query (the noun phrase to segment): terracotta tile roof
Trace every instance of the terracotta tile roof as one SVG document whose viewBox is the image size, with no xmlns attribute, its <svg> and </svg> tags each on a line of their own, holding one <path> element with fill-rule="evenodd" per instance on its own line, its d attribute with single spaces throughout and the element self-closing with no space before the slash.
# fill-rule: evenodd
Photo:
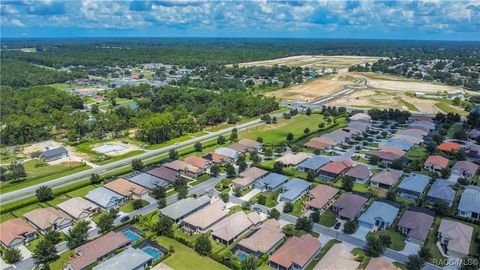
<svg viewBox="0 0 480 270">
<path fill-rule="evenodd" d="M 261 219 L 259 215 L 255 212 L 247 214 L 243 212 L 238 212 L 224 219 L 212 227 L 212 235 L 226 241 L 230 241 L 239 235 L 252 226 L 258 224 Z"/>
<path fill-rule="evenodd" d="M 47 207 L 45 208 L 41 208 L 33 210 L 23 215 L 28 220 L 41 229 L 46 229 L 50 227 L 54 224 L 60 223 L 66 221 L 70 222 L 72 219 L 65 213 L 55 208 L 51 207 Z"/>
<path fill-rule="evenodd" d="M 83 269 L 97 261 L 100 258 L 129 243 L 130 239 L 121 233 L 115 232 L 110 232 L 75 249 L 77 256 L 71 259 L 69 263 L 73 270 L 78 270 Z"/>
<path fill-rule="evenodd" d="M 262 177 L 268 173 L 268 171 L 255 167 L 251 167 L 244 171 L 245 172 L 240 173 L 240 176 L 232 181 L 232 183 L 237 184 L 235 185 L 245 186 L 249 185 L 256 181 L 258 178 Z"/>
<path fill-rule="evenodd" d="M 104 185 L 104 187 L 109 189 L 123 196 L 127 197 L 133 195 L 141 195 L 147 192 L 147 190 L 143 187 L 127 180 L 119 178 L 115 180 Z"/>
<path fill-rule="evenodd" d="M 313 269 L 314 270 L 349 270 L 357 269 L 361 262 L 356 261 L 354 256 L 349 250 L 346 245 L 342 243 L 339 243 L 332 246 L 329 250 L 317 264 Z"/>
<path fill-rule="evenodd" d="M 393 264 L 380 257 L 376 257 L 378 258 L 372 258 L 365 269 L 366 270 L 401 270 Z"/>
<path fill-rule="evenodd" d="M 203 170 L 211 163 L 210 161 L 201 157 L 194 156 L 190 156 L 184 159 L 185 162 L 190 164 Z"/>
<path fill-rule="evenodd" d="M 445 142 L 441 144 L 436 148 L 439 150 L 447 152 L 458 151 L 461 147 L 461 145 L 457 143 L 453 142 Z"/>
<path fill-rule="evenodd" d="M 400 156 L 404 156 L 406 153 L 405 151 L 400 148 L 396 147 L 391 147 L 383 146 L 385 147 L 380 147 L 379 150 L 383 152 L 393 153 Z"/>
<path fill-rule="evenodd" d="M 225 209 L 225 203 L 220 200 L 201 209 L 187 217 L 182 222 L 187 223 L 195 227 L 206 228 L 225 217 L 229 213 Z"/>
<path fill-rule="evenodd" d="M 217 163 L 223 163 L 228 161 L 229 159 L 230 158 L 226 156 L 218 153 L 216 153 L 215 152 L 211 154 L 211 156 L 212 162 Z"/>
<path fill-rule="evenodd" d="M 311 190 L 310 189 L 310 194 L 312 198 L 307 203 L 308 206 L 320 209 L 324 207 L 339 191 L 338 189 L 325 185 L 320 184 Z"/>
<path fill-rule="evenodd" d="M 322 142 L 311 140 L 310 140 L 304 144 L 304 146 L 310 148 L 319 149 L 321 150 L 330 147 L 330 145 L 322 143 Z"/>
<path fill-rule="evenodd" d="M 147 172 L 147 173 L 154 176 L 167 181 L 171 183 L 175 182 L 178 178 L 178 173 L 175 171 L 171 169 L 164 166 L 161 166 L 148 171 Z"/>
<path fill-rule="evenodd" d="M 248 146 L 238 143 L 234 143 L 230 145 L 227 147 L 241 153 L 246 153 L 253 149 Z"/>
<path fill-rule="evenodd" d="M 352 166 L 352 163 L 349 161 L 339 161 L 337 162 L 331 162 L 321 167 L 320 170 L 321 171 L 327 172 L 338 175 L 340 174 Z"/>
<path fill-rule="evenodd" d="M 305 160 L 311 156 L 310 154 L 302 152 L 300 152 L 296 154 L 289 153 L 284 155 L 276 160 L 288 166 L 293 165 L 297 165 Z"/>
<path fill-rule="evenodd" d="M 276 251 L 272 255 L 269 260 L 275 263 L 288 269 L 295 263 L 301 267 L 304 267 L 309 260 L 320 250 L 321 246 L 320 241 L 309 234 L 302 235 L 304 236 L 298 237 L 294 236 L 288 239 L 285 244 Z"/>
<path fill-rule="evenodd" d="M 24 235 L 30 234 L 36 231 L 33 227 L 24 220 L 20 218 L 10 220 L 6 221 L 0 224 L 0 241 L 5 245 L 10 245 L 14 240 L 19 238 L 24 240 Z"/>
<path fill-rule="evenodd" d="M 165 167 L 169 168 L 178 172 L 179 171 L 186 171 L 194 173 L 199 173 L 201 172 L 200 168 L 194 166 L 184 161 L 178 160 L 174 160 L 176 161 L 169 162 L 164 164 Z"/>
<path fill-rule="evenodd" d="M 436 166 L 441 168 L 445 168 L 448 167 L 449 160 L 439 155 L 430 155 L 425 162 L 425 165 Z"/>
<path fill-rule="evenodd" d="M 61 209 L 63 211 L 76 219 L 79 219 L 83 213 L 88 213 L 94 211 L 94 210 L 99 208 L 97 205 L 81 197 L 75 197 L 68 200 L 57 205 L 57 207 Z"/>
<path fill-rule="evenodd" d="M 239 242 L 239 245 L 249 249 L 251 251 L 263 253 L 267 252 L 284 238 L 285 236 L 280 227 L 280 223 L 274 219 L 270 219 L 261 225 L 260 229 L 255 232 L 255 233 L 244 239 Z"/>
<path fill-rule="evenodd" d="M 250 148 L 257 148 L 261 146 L 261 143 L 258 142 L 253 140 L 247 139 L 242 139 L 238 141 L 238 143 L 249 147 Z"/>
</svg>

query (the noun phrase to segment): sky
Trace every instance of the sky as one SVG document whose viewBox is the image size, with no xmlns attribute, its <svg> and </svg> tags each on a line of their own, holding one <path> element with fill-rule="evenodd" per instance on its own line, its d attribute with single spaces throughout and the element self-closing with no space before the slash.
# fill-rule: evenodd
<svg viewBox="0 0 480 270">
<path fill-rule="evenodd" d="M 467 40 L 480 41 L 480 0 L 450 1 L 446 0 L 362 1 L 320 0 L 304 1 L 269 1 L 265 0 L 251 1 L 192 1 L 188 0 L 164 1 L 139 1 L 125 0 L 121 1 L 71 0 L 67 1 L 51 0 L 1 0 L 0 6 L 1 37 L 32 38 L 37 37 L 230 37 L 285 38 L 417 39 L 422 40 Z"/>
</svg>

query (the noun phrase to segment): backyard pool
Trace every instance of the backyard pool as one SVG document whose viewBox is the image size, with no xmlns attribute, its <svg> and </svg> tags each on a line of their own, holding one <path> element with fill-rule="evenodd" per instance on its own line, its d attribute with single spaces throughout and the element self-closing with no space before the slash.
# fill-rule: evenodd
<svg viewBox="0 0 480 270">
<path fill-rule="evenodd" d="M 247 255 L 243 253 L 239 253 L 238 255 L 238 259 L 241 261 L 245 260 L 248 256 Z"/>
<path fill-rule="evenodd" d="M 141 238 L 142 237 L 138 235 L 131 231 L 126 231 L 122 233 L 127 237 L 133 241 L 131 242 L 135 242 Z"/>
<path fill-rule="evenodd" d="M 126 225 L 116 230 L 117 232 L 121 232 L 124 236 L 128 237 L 133 242 L 135 242 L 141 239 L 144 235 L 144 233 L 142 231 L 135 227 L 129 224 Z"/>
<path fill-rule="evenodd" d="M 165 254 L 162 251 L 152 247 L 146 247 L 148 248 L 144 248 L 143 251 L 150 255 L 156 260 L 162 257 Z"/>
<path fill-rule="evenodd" d="M 154 242 L 150 240 L 146 240 L 146 241 L 140 243 L 136 248 L 143 250 L 146 253 L 153 257 L 155 261 L 161 258 L 167 254 L 167 250 L 161 246 Z"/>
</svg>

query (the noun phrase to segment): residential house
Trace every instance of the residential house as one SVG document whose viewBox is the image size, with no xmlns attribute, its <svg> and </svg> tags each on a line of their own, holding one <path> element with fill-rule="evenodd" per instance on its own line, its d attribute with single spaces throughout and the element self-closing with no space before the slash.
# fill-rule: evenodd
<svg viewBox="0 0 480 270">
<path fill-rule="evenodd" d="M 255 151 L 256 148 L 253 148 L 247 145 L 242 144 L 238 142 L 236 143 L 234 143 L 228 146 L 228 148 L 232 149 L 242 154 L 247 154 L 247 153 Z"/>
<path fill-rule="evenodd" d="M 255 187 L 260 189 L 263 190 L 271 192 L 276 190 L 288 181 L 288 177 L 277 173 L 270 173 L 266 175 L 266 176 L 255 182 Z"/>
<path fill-rule="evenodd" d="M 457 175 L 458 177 L 462 177 L 467 179 L 470 180 L 475 176 L 479 168 L 479 165 L 469 161 L 464 160 L 462 161 L 457 161 L 452 168 L 451 172 L 453 175 Z"/>
<path fill-rule="evenodd" d="M 461 146 L 460 144 L 453 142 L 445 142 L 441 144 L 437 147 L 437 150 L 442 151 L 449 153 L 451 153 L 460 150 Z"/>
<path fill-rule="evenodd" d="M 282 231 L 280 223 L 274 219 L 269 219 L 262 224 L 260 228 L 247 237 L 241 240 L 235 248 L 235 251 L 248 255 L 252 254 L 258 257 L 266 253 L 271 254 L 282 242 L 285 237 L 285 235 Z"/>
<path fill-rule="evenodd" d="M 364 183 L 370 178 L 372 174 L 369 169 L 367 165 L 358 164 L 350 168 L 345 172 L 345 176 L 350 177 L 356 182 L 359 183 Z"/>
<path fill-rule="evenodd" d="M 289 269 L 301 270 L 306 269 L 307 265 L 319 254 L 321 250 L 321 244 L 319 240 L 309 234 L 304 235 L 300 237 L 294 236 L 288 239 L 283 246 L 282 246 L 272 254 L 269 258 L 269 264 L 272 268 L 280 270 Z"/>
<path fill-rule="evenodd" d="M 466 155 L 471 158 L 476 159 L 480 159 L 480 145 L 474 144 L 472 144 L 467 147 Z"/>
<path fill-rule="evenodd" d="M 451 183 L 445 180 L 437 180 L 435 181 L 434 181 L 429 190 L 427 194 L 426 201 L 427 201 L 432 204 L 440 203 L 444 203 L 448 204 L 448 207 L 452 205 L 455 198 L 455 190 L 451 187 Z"/>
<path fill-rule="evenodd" d="M 352 270 L 356 269 L 360 266 L 360 262 L 356 260 L 354 255 L 350 252 L 348 247 L 342 243 L 337 243 L 332 246 L 316 265 L 313 269 L 314 270 Z"/>
<path fill-rule="evenodd" d="M 213 239 L 225 245 L 229 245 L 234 242 L 237 238 L 249 229 L 255 226 L 260 223 L 261 219 L 259 215 L 255 212 L 253 212 L 246 214 L 243 212 L 237 212 L 232 215 L 222 220 L 216 224 L 212 226 L 212 235 Z"/>
<path fill-rule="evenodd" d="M 381 142 L 379 145 L 380 148 L 385 147 L 393 148 L 397 148 L 407 151 L 409 150 L 416 144 L 409 140 L 399 139 L 397 139 L 392 138 L 385 142 Z"/>
<path fill-rule="evenodd" d="M 340 143 L 330 138 L 322 136 L 319 137 L 315 137 L 311 139 L 306 143 L 304 145 L 305 148 L 313 150 L 325 150 L 330 149 L 334 147 Z"/>
<path fill-rule="evenodd" d="M 141 199 L 145 196 L 147 195 L 148 191 L 147 189 L 141 186 L 121 178 L 105 184 L 104 187 L 113 191 L 121 195 L 126 199 L 124 200 L 133 199 Z"/>
<path fill-rule="evenodd" d="M 145 175 L 139 174 L 131 178 L 124 178 L 147 188 L 151 189 L 157 186 L 166 186 L 170 184 L 174 184 L 180 177 L 180 173 L 164 166 L 158 167 L 147 171 Z M 152 175 L 154 177 L 148 177 Z"/>
<path fill-rule="evenodd" d="M 336 188 L 325 185 L 319 184 L 309 192 L 309 199 L 307 203 L 307 207 L 311 210 L 315 210 L 320 211 L 327 208 L 332 200 L 339 192 L 340 191 Z"/>
<path fill-rule="evenodd" d="M 402 234 L 406 235 L 406 240 L 419 245 L 423 245 L 426 240 L 434 221 L 435 213 L 429 210 L 415 207 L 412 207 L 404 213 L 400 219 L 398 223 L 398 229 Z"/>
<path fill-rule="evenodd" d="M 377 230 L 388 229 L 394 222 L 396 218 L 400 208 L 392 203 L 388 203 L 384 201 L 377 200 L 373 202 L 367 210 L 360 216 L 358 220 L 360 225 L 369 229 Z"/>
<path fill-rule="evenodd" d="M 301 171 L 306 171 L 304 172 L 311 171 L 318 173 L 320 169 L 320 168 L 331 161 L 328 157 L 316 155 L 309 158 L 298 165 L 297 168 Z"/>
<path fill-rule="evenodd" d="M 245 146 L 248 147 L 248 151 L 250 152 L 254 151 L 261 152 L 262 150 L 262 143 L 260 143 L 256 141 L 248 139 L 242 139 L 237 142 L 237 143 Z"/>
<path fill-rule="evenodd" d="M 110 232 L 82 245 L 75 249 L 75 254 L 73 258 L 68 262 L 66 269 L 69 270 L 80 270 L 87 269 L 92 264 L 105 258 L 114 253 L 114 251 L 118 249 L 130 245 L 131 240 L 122 233 L 118 232 Z"/>
<path fill-rule="evenodd" d="M 99 206 L 81 197 L 74 197 L 57 205 L 57 207 L 70 216 L 76 220 L 81 220 L 91 218 L 94 213 L 98 211 Z"/>
<path fill-rule="evenodd" d="M 384 188 L 387 189 L 391 189 L 399 180 L 402 177 L 403 173 L 402 171 L 390 169 L 386 169 L 377 174 L 374 175 L 371 179 L 370 185 L 376 187 Z"/>
<path fill-rule="evenodd" d="M 197 211 L 210 204 L 210 198 L 207 196 L 204 196 L 196 198 L 190 197 L 181 200 L 169 205 L 164 208 L 160 209 L 160 213 L 165 216 L 169 217 L 176 223 Z"/>
<path fill-rule="evenodd" d="M 410 128 L 419 129 L 427 132 L 431 131 L 435 129 L 435 124 L 431 122 L 421 121 L 415 121 L 409 125 Z"/>
<path fill-rule="evenodd" d="M 280 200 L 285 202 L 289 202 L 293 203 L 302 197 L 310 188 L 311 184 L 307 181 L 295 178 L 291 179 L 282 186 L 283 192 L 280 196 Z"/>
<path fill-rule="evenodd" d="M 336 213 L 338 218 L 345 220 L 354 220 L 360 213 L 369 199 L 365 197 L 358 194 L 352 193 L 343 193 L 332 205 L 331 210 Z"/>
<path fill-rule="evenodd" d="M 209 205 L 204 207 L 196 212 L 190 215 L 183 219 L 182 223 L 183 229 L 188 231 L 195 232 L 204 232 L 208 231 L 210 227 L 224 218 L 228 215 L 228 211 L 226 210 L 226 206 L 223 201 L 219 200 Z"/>
<path fill-rule="evenodd" d="M 47 207 L 45 208 L 41 208 L 35 209 L 23 215 L 29 223 L 37 228 L 43 234 L 50 230 L 61 230 L 68 227 L 72 224 L 72 219 L 68 215 L 61 211 L 55 208 L 51 207 Z"/>
<path fill-rule="evenodd" d="M 430 155 L 427 159 L 424 164 L 424 167 L 426 170 L 440 172 L 444 169 L 449 167 L 448 166 L 449 160 L 446 158 L 439 155 Z"/>
<path fill-rule="evenodd" d="M 399 130 L 396 134 L 400 135 L 404 135 L 414 137 L 422 138 L 427 135 L 429 133 L 421 130 L 415 129 L 401 129 L 403 130 Z"/>
<path fill-rule="evenodd" d="M 36 238 L 37 236 L 36 229 L 24 220 L 20 218 L 16 218 L 0 223 L 0 242 L 3 248 L 8 248 L 6 249 L 15 248 L 28 242 Z"/>
<path fill-rule="evenodd" d="M 102 187 L 99 187 L 95 189 L 90 191 L 89 191 L 85 197 L 89 200 L 98 205 L 103 209 L 105 210 L 109 210 L 118 206 L 118 204 L 122 203 L 124 201 L 124 197 L 121 195 L 106 188 Z"/>
<path fill-rule="evenodd" d="M 149 254 L 141 249 L 139 249 L 130 247 L 118 254 L 100 263 L 92 268 L 94 270 L 120 270 L 118 269 L 127 270 L 139 270 L 148 268 L 153 262 L 154 258 Z"/>
<path fill-rule="evenodd" d="M 458 207 L 458 215 L 466 218 L 476 220 L 480 220 L 480 187 L 471 185 L 466 187 L 461 196 L 460 201 Z"/>
<path fill-rule="evenodd" d="M 229 157 L 227 156 L 222 155 L 214 152 L 215 153 L 210 153 L 203 156 L 203 158 L 204 158 L 211 161 L 212 163 L 217 164 L 222 164 L 231 161 Z"/>
<path fill-rule="evenodd" d="M 334 161 L 322 166 L 319 170 L 319 174 L 322 179 L 331 180 L 335 179 L 336 178 L 345 172 L 350 168 L 351 168 L 352 164 L 350 161 Z"/>
<path fill-rule="evenodd" d="M 203 172 L 201 169 L 186 162 L 181 160 L 177 160 L 170 162 L 169 162 L 162 165 L 186 177 L 192 178 L 196 178 Z"/>
<path fill-rule="evenodd" d="M 276 161 L 283 163 L 286 166 L 296 166 L 298 165 L 307 159 L 310 158 L 311 155 L 307 153 L 301 152 L 295 154 L 291 153 L 288 153 L 277 159 Z"/>
<path fill-rule="evenodd" d="M 388 261 L 381 257 L 377 257 L 371 259 L 365 269 L 366 270 L 400 270 L 402 269 L 396 266 L 392 263 Z"/>
<path fill-rule="evenodd" d="M 258 180 L 264 177 L 268 174 L 268 171 L 255 167 L 251 167 L 240 173 L 239 177 L 233 180 L 232 183 L 234 187 L 237 187 L 243 189 L 241 190 L 248 188 Z"/>
<path fill-rule="evenodd" d="M 214 152 L 214 153 L 219 154 L 223 156 L 228 157 L 228 161 L 233 161 L 237 159 L 240 154 L 241 153 L 233 149 L 224 147 L 218 147 Z"/>
<path fill-rule="evenodd" d="M 425 175 L 412 173 L 408 175 L 402 180 L 398 186 L 397 190 L 397 194 L 402 197 L 408 199 L 415 201 L 420 197 L 423 193 L 429 182 L 431 178 Z"/>
<path fill-rule="evenodd" d="M 406 153 L 405 151 L 399 148 L 393 147 L 385 147 L 385 146 L 377 150 L 370 150 L 366 153 L 366 157 L 369 158 L 372 156 L 377 156 L 380 160 L 380 162 L 386 165 L 388 165 L 395 161 L 400 160 L 402 160 Z"/>
<path fill-rule="evenodd" d="M 205 172 L 209 169 L 213 162 L 204 158 L 195 156 L 187 156 L 184 161 L 189 164 L 198 168 L 203 172 Z"/>
<path fill-rule="evenodd" d="M 442 219 L 438 231 L 437 240 L 440 244 L 443 249 L 444 253 L 458 258 L 462 258 L 468 255 L 473 234 L 473 227 L 467 225 L 458 221 L 450 220 L 446 219 Z"/>
<path fill-rule="evenodd" d="M 480 129 L 473 129 L 467 132 L 467 134 L 468 138 L 472 140 L 476 140 L 479 136 L 480 138 Z"/>
<path fill-rule="evenodd" d="M 330 139 L 340 144 L 345 142 L 347 138 L 349 138 L 351 135 L 353 135 L 346 131 L 341 129 L 338 129 L 334 131 L 323 135 L 323 137 L 329 138 Z"/>
<path fill-rule="evenodd" d="M 48 162 L 49 161 L 57 160 L 62 158 L 64 157 L 68 157 L 68 153 L 67 149 L 63 147 L 58 147 L 60 148 L 48 149 L 45 151 L 41 152 L 39 157 L 44 160 Z"/>
<path fill-rule="evenodd" d="M 392 139 L 396 140 L 400 140 L 407 141 L 414 145 L 418 145 L 424 141 L 422 137 L 413 136 L 402 134 L 396 134 L 392 136 Z"/>
</svg>

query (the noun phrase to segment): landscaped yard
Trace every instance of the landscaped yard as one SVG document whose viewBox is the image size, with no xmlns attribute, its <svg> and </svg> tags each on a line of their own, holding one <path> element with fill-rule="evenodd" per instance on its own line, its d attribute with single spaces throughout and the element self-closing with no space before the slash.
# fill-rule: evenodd
<svg viewBox="0 0 480 270">
<path fill-rule="evenodd" d="M 60 254 L 58 259 L 50 264 L 50 269 L 54 270 L 59 269 L 64 269 L 65 265 L 67 264 L 69 260 L 73 255 L 73 251 L 69 250 L 66 251 Z"/>
<path fill-rule="evenodd" d="M 122 212 L 126 213 L 130 213 L 134 211 L 135 210 L 133 206 L 133 204 L 135 200 L 129 200 L 129 201 L 125 203 L 125 204 L 121 206 L 119 210 Z M 142 205 L 143 206 L 139 208 L 141 208 L 146 206 L 150 203 L 146 202 L 148 201 L 142 200 L 141 199 Z"/>
<path fill-rule="evenodd" d="M 291 213 L 292 215 L 299 216 L 303 213 L 304 209 L 305 203 L 309 197 L 304 195 L 303 197 L 297 200 L 294 204 L 293 211 Z"/>
<path fill-rule="evenodd" d="M 194 186 L 206 181 L 212 178 L 211 177 L 211 176 L 207 174 L 202 174 L 204 175 L 199 176 L 194 182 L 190 183 L 190 186 Z"/>
<path fill-rule="evenodd" d="M 334 244 L 341 243 L 341 241 L 334 239 L 332 239 L 322 246 L 320 254 L 309 263 L 305 269 L 307 270 L 311 270 L 315 268 L 315 267 L 318 263 L 324 256 L 332 247 Z"/>
<path fill-rule="evenodd" d="M 320 219 L 319 224 L 320 224 L 327 227 L 332 227 L 335 225 L 336 221 L 336 215 L 333 211 L 329 210 L 326 210 L 320 215 Z"/>
<path fill-rule="evenodd" d="M 256 195 L 252 198 L 252 199 L 258 203 L 258 198 L 260 194 L 263 194 L 266 198 L 265 206 L 271 208 L 271 207 L 275 207 L 278 203 L 277 199 L 280 194 L 281 194 L 282 190 L 280 188 L 273 192 L 263 192 Z"/>
<path fill-rule="evenodd" d="M 388 230 L 383 230 L 375 233 L 373 234 L 380 235 L 386 235 L 390 236 L 391 242 L 391 243 L 388 247 L 394 250 L 400 251 L 404 249 L 405 247 L 405 237 L 401 234 L 393 229 L 386 229 Z M 372 232 L 367 233 L 370 234 L 372 234 Z"/>
<path fill-rule="evenodd" d="M 434 223 L 430 232 L 425 242 L 425 247 L 429 249 L 432 256 L 429 262 L 433 263 L 434 259 L 438 264 L 438 262 L 442 262 L 444 258 L 441 254 L 436 245 L 436 241 L 438 229 L 441 221 L 441 217 L 435 217 Z"/>
<path fill-rule="evenodd" d="M 406 153 L 406 157 L 410 159 L 411 160 L 425 160 L 428 154 L 425 148 L 426 147 L 415 147 Z"/>
<path fill-rule="evenodd" d="M 74 191 L 69 192 L 67 195 L 73 198 L 74 197 L 82 197 L 86 196 L 88 192 L 96 188 L 102 186 L 100 185 L 88 185 L 88 186 L 78 189 Z"/>
<path fill-rule="evenodd" d="M 48 207 L 49 206 L 44 203 L 36 203 L 16 210 L 11 213 L 18 217 L 22 217 L 25 214 L 33 210 L 44 207 Z"/>
</svg>

